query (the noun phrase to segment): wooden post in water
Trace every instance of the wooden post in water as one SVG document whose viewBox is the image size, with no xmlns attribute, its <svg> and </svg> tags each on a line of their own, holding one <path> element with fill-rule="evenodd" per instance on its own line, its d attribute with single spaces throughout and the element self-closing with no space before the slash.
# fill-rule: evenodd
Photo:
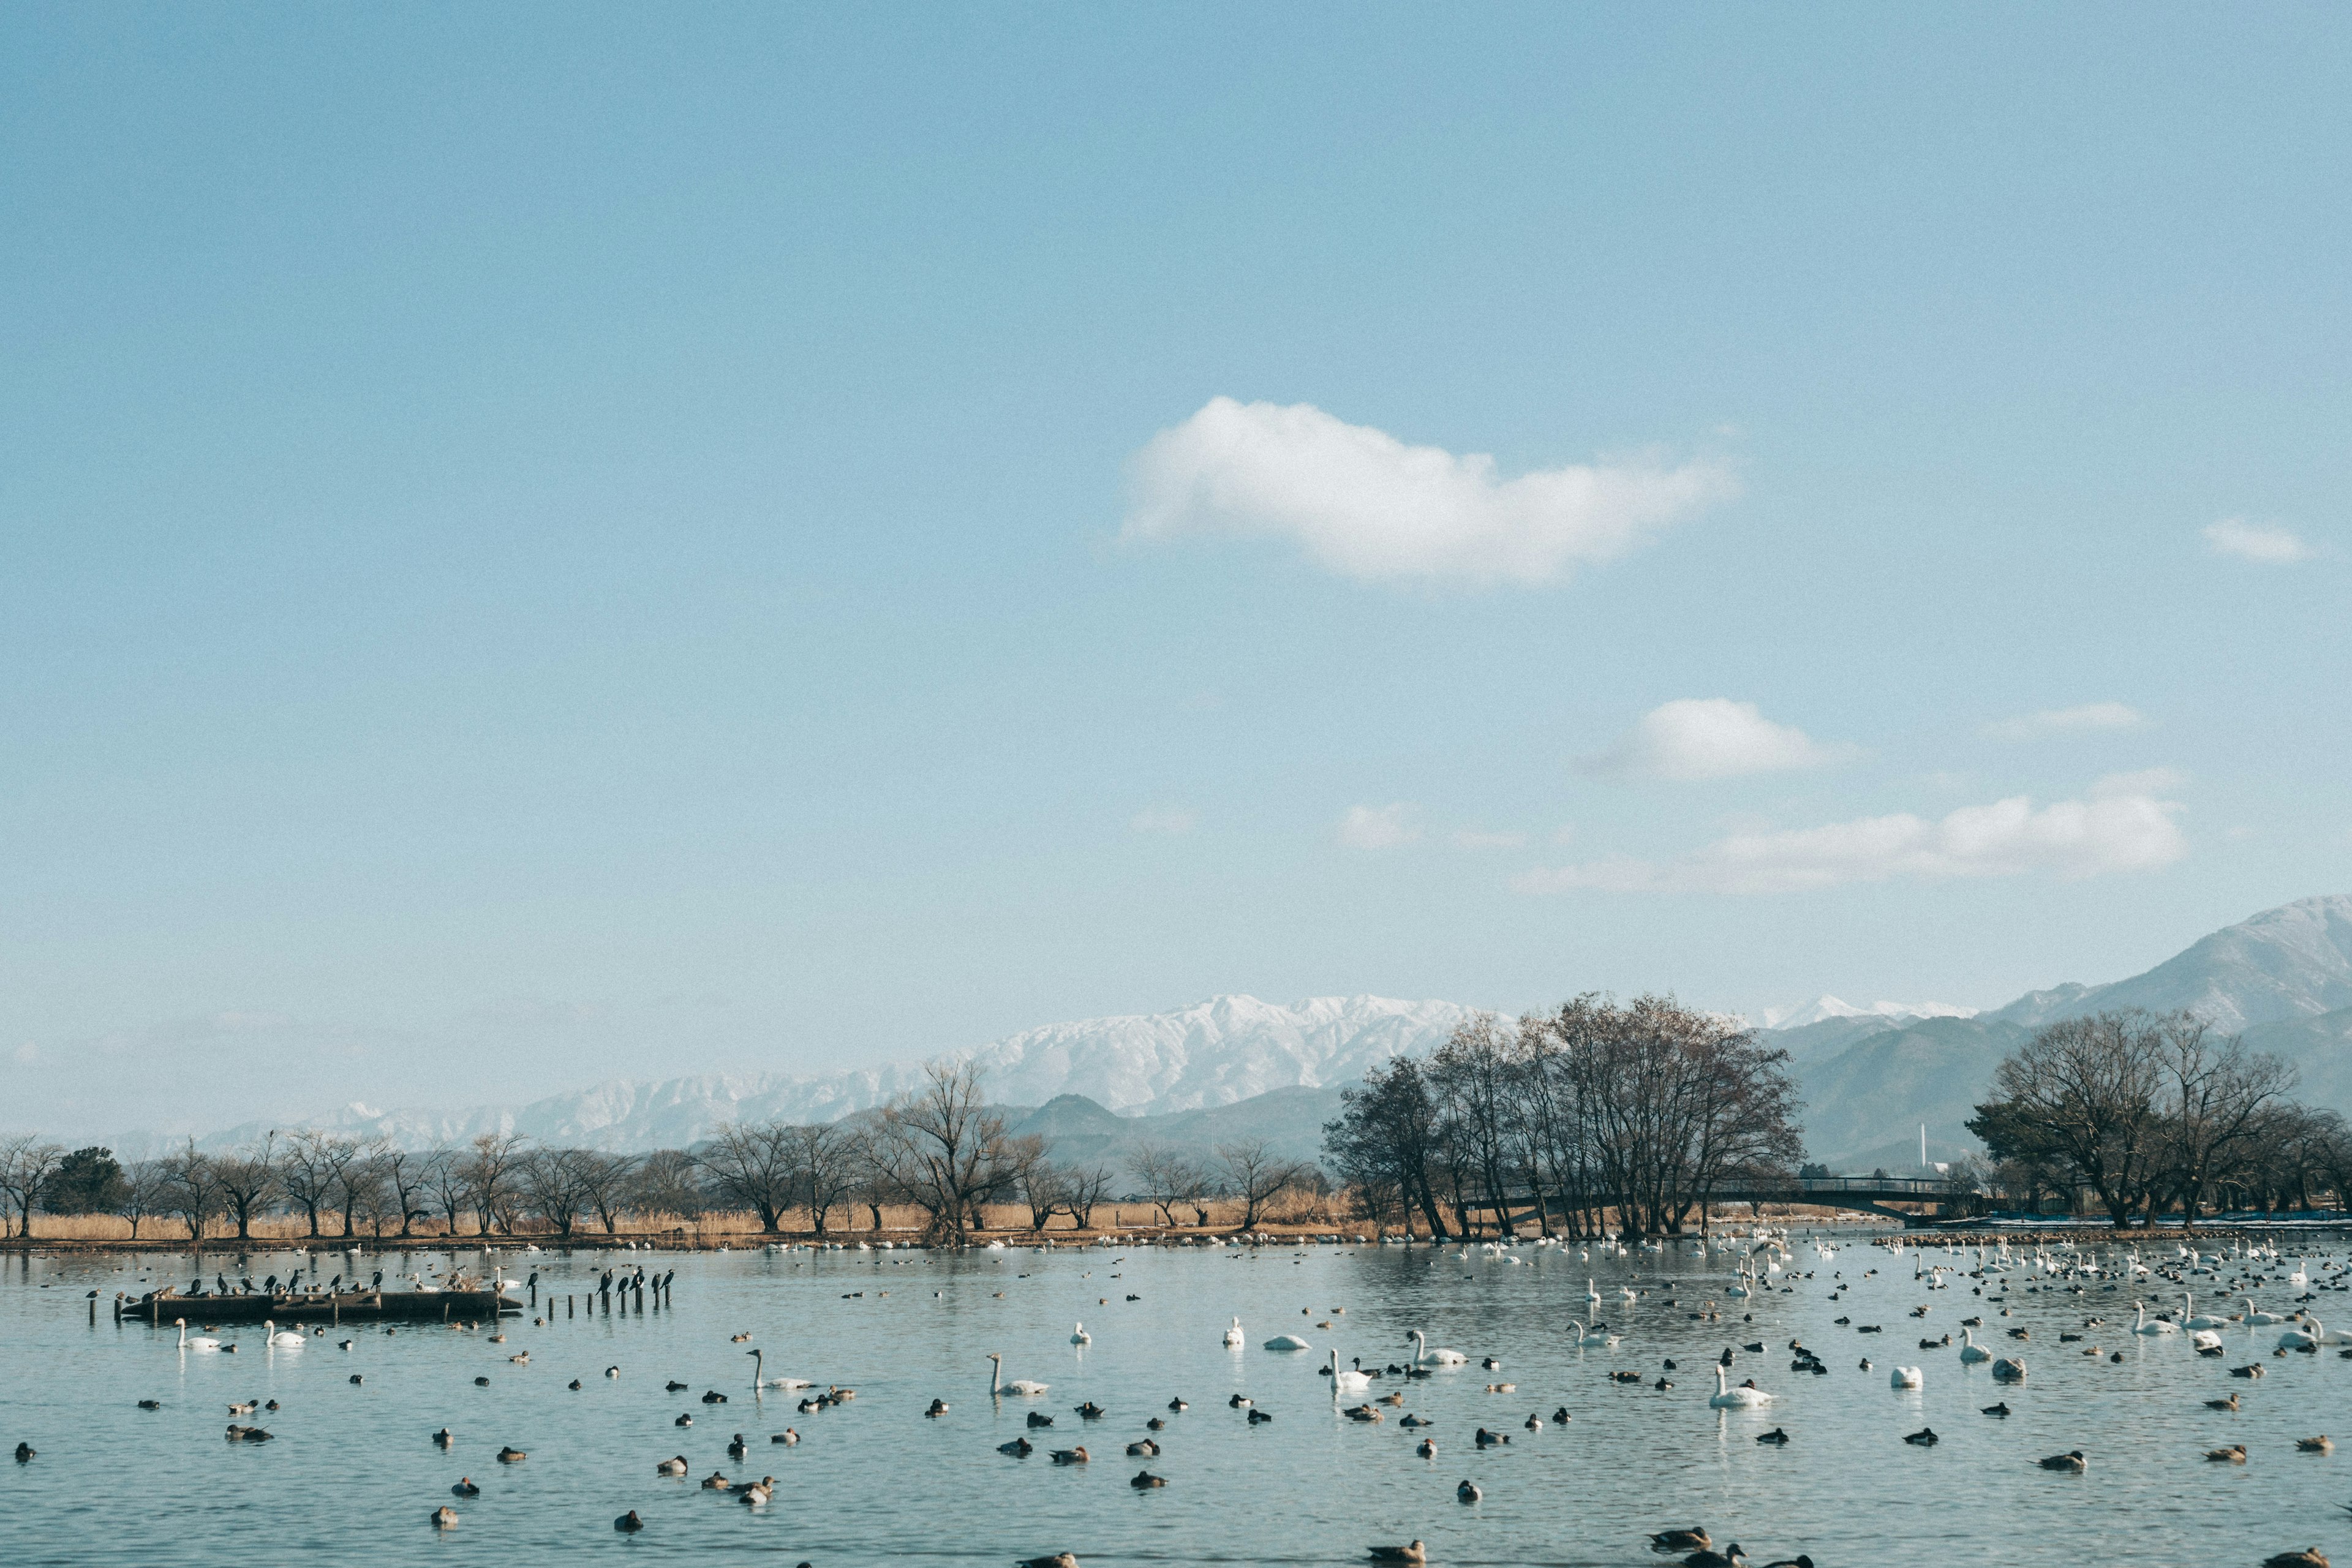
<svg viewBox="0 0 2352 1568">
<path fill-rule="evenodd" d="M 568 1320 L 574 1316 L 573 1307 L 574 1298 L 568 1294 L 566 1299 L 567 1308 L 566 1315 Z"/>
</svg>

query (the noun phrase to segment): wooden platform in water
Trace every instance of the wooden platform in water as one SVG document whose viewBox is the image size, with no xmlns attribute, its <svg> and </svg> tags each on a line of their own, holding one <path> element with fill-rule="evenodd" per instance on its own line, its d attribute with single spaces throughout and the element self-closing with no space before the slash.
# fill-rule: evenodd
<svg viewBox="0 0 2352 1568">
<path fill-rule="evenodd" d="M 116 1319 L 142 1321 L 160 1328 L 184 1317 L 191 1323 L 226 1323 L 402 1321 L 490 1321 L 524 1310 L 523 1300 L 489 1289 L 432 1291 L 352 1291 L 334 1294 L 272 1293 L 184 1295 L 169 1289 L 114 1302 Z"/>
</svg>

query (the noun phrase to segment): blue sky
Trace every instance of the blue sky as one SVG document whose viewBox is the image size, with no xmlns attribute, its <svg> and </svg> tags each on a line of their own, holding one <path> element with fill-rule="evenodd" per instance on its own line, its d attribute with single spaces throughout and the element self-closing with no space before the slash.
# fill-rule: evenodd
<svg viewBox="0 0 2352 1568">
<path fill-rule="evenodd" d="M 49 6 L 0 16 L 0 1070 L 22 1115 L 72 1120 L 100 1083 L 458 1102 L 720 1064 L 802 1068 L 907 1058 L 1060 1018 L 1171 1007 L 1218 992 L 1441 996 L 1516 1009 L 1596 987 L 1750 1009 L 1820 993 L 1993 1005 L 2032 985 L 2128 973 L 2263 906 L 2352 887 L 2347 417 L 2350 18 L 2326 8 L 696 8 Z"/>
</svg>

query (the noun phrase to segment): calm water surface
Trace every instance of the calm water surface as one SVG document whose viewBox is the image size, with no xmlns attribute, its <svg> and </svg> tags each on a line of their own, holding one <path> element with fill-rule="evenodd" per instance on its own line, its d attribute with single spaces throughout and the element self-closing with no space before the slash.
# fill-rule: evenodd
<svg viewBox="0 0 2352 1568">
<path fill-rule="evenodd" d="M 2352 1360 L 2268 1354 L 2279 1331 L 2231 1328 L 2226 1361 L 2126 1332 L 2134 1294 L 2177 1309 L 2170 1286 L 2030 1293 L 2012 1273 L 2004 1320 L 1964 1276 L 1941 1291 L 1850 1234 L 1835 1258 L 1819 1259 L 1800 1234 L 1783 1292 L 1727 1298 L 1737 1251 L 1580 1258 L 1574 1249 L 1522 1247 L 1507 1259 L 1401 1247 L 636 1255 L 678 1272 L 673 1311 L 561 1316 L 612 1255 L 499 1255 L 511 1274 L 537 1268 L 552 1321 L 509 1320 L 507 1344 L 437 1327 L 346 1329 L 298 1352 L 266 1351 L 258 1327 L 224 1328 L 237 1354 L 181 1354 L 171 1331 L 86 1318 L 85 1294 L 194 1275 L 188 1257 L 10 1258 L 0 1284 L 0 1447 L 29 1440 L 38 1458 L 0 1467 L 8 1563 L 204 1567 L 307 1558 L 392 1564 L 521 1562 L 1009 1562 L 1067 1548 L 1087 1563 L 1358 1563 L 1367 1543 L 1423 1539 L 1441 1563 L 1651 1564 L 1646 1532 L 1700 1521 L 1762 1563 L 1807 1552 L 1820 1563 L 2244 1564 L 2308 1543 L 2352 1558 Z M 1370 1366 L 1402 1361 L 1416 1327 L 1473 1364 L 1401 1386 L 1440 1447 L 1433 1462 L 1413 1456 L 1420 1431 L 1342 1419 L 1316 1370 L 1328 1346 Z M 2029 1328 L 2030 1382 L 2004 1390 L 1948 1349 L 1912 1348 L 1981 1310 L 1990 1330 Z M 1710 1410 L 1713 1358 L 1752 1340 L 1772 1346 L 1736 1366 L 1780 1398 L 1765 1414 Z M 743 1331 L 778 1373 L 856 1388 L 847 1405 L 803 1415 L 795 1395 L 754 1397 Z M 1591 1277 L 1624 1342 L 1615 1352 L 1570 1348 Z M 1165 1489 L 1136 1491 L 1124 1448 L 1159 1414 Z M 758 1511 L 698 1486 L 709 1473 L 777 1477 L 776 1502 Z M 224 1442 L 230 1401 L 277 1398 L 266 1446 Z M 329 1258 L 346 1272 L 485 1263 L 471 1251 Z M 1042 1401 L 989 1400 L 988 1352 L 1003 1351 L 1006 1375 L 1050 1383 Z M 1027 1460 L 998 1454 L 1034 1408 L 1055 1417 Z M 2120 1365 L 2057 1342 L 2094 1313 L 2116 1320 L 2084 1341 L 2125 1352 Z M 1679 1361 L 1671 1391 L 1611 1384 L 1613 1368 L 1657 1375 L 1664 1358 Z M 2044 1473 L 2035 1458 L 2078 1447 L 2091 1457 L 2087 1477 Z M 1832 1375 L 1791 1373 L 1790 1339 L 1817 1349 Z M 2326 1430 L 2345 1445 L 2332 1458 L 2299 1455 L 2292 1439 Z M 1057 1468 L 1044 1450 L 1082 1442 L 1095 1462 Z M 1923 1391 L 1890 1390 L 1895 1363 L 1924 1367 Z M 2203 1449 L 2243 1441 L 2244 1467 L 2208 1463 Z M 247 1271 L 288 1273 L 297 1258 L 254 1252 Z M 2283 1313 L 2299 1292 L 2281 1279 L 2254 1295 Z M 1254 1427 L 1226 1400 L 1239 1392 L 1276 1419 Z M 1260 1349 L 1284 1331 L 1308 1339 L 1312 1355 Z M 690 1479 L 657 1479 L 655 1463 L 684 1454 Z M 1480 1425 L 1510 1433 L 1509 1447 L 1476 1451 Z M 1833 1269 L 1859 1283 L 1843 1301 L 1827 1299 Z M 2225 1369 L 2256 1358 L 2269 1375 L 2250 1384 Z M 1727 1309 L 1721 1323 L 1689 1321 L 1702 1299 Z M 611 1529 L 627 1508 L 647 1521 L 634 1538 Z M 1248 1345 L 1228 1351 L 1219 1337 L 1237 1314 Z M 426 1521 L 445 1502 L 463 1516 L 446 1533 Z M 1944 1439 L 1930 1449 L 1900 1440 L 1926 1425 Z M 448 1493 L 461 1473 L 483 1489 L 470 1502 Z M 723 1451 L 739 1430 L 754 1447 L 740 1464 Z M 204 1271 L 237 1270 L 234 1254 L 206 1254 Z M 1475 1506 L 1454 1500 L 1463 1478 L 1485 1489 Z M 1109 1414 L 1083 1423 L 1071 1407 L 1091 1398 Z M 1794 1439 L 1782 1448 L 1753 1441 L 1777 1425 Z M 2202 1406 L 2235 1389 L 2241 1414 Z M 1978 1414 L 2005 1396 L 2011 1419 Z"/>
</svg>

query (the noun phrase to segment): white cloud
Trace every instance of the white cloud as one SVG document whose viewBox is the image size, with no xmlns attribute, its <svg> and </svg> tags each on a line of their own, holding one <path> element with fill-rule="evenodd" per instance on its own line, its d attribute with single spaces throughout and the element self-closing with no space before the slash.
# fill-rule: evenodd
<svg viewBox="0 0 2352 1568">
<path fill-rule="evenodd" d="M 1359 850 L 1380 850 L 1412 843 L 1421 837 L 1419 828 L 1410 820 L 1414 808 L 1409 804 L 1400 802 L 1380 806 L 1352 805 L 1343 816 L 1337 832 L 1341 846 Z"/>
<path fill-rule="evenodd" d="M 1584 889 L 1617 892 L 1775 893 L 1896 879 L 1937 880 L 2050 872 L 2070 879 L 2165 867 L 2186 854 L 2186 842 L 2175 820 L 2180 805 L 2143 794 L 2095 794 L 2089 799 L 2054 802 L 2037 810 L 2029 797 L 2018 796 L 1955 811 L 1935 822 L 1903 813 L 1799 830 L 1734 834 L 1667 865 L 1615 856 L 1582 865 L 1529 870 L 1512 880 L 1517 891 L 1542 894 Z"/>
<path fill-rule="evenodd" d="M 1852 758 L 1857 750 L 1848 745 L 1817 743 L 1798 729 L 1765 720 L 1756 704 L 1718 698 L 1677 700 L 1664 704 L 1643 716 L 1609 752 L 1583 760 L 1583 770 L 1596 773 L 1685 782 L 1822 766 Z"/>
<path fill-rule="evenodd" d="M 2055 734 L 2081 732 L 2126 731 L 2144 727 L 2147 721 L 2136 709 L 2119 701 L 2099 701 L 2061 709 L 2047 710 L 1986 724 L 1983 732 L 1990 738 L 2009 742 L 2026 742 Z"/>
<path fill-rule="evenodd" d="M 1612 559 L 1639 545 L 1648 535 L 1737 490 L 1727 468 L 1701 461 L 1673 467 L 1653 457 L 1545 469 L 1502 480 L 1490 456 L 1407 445 L 1376 428 L 1349 425 L 1310 405 L 1247 404 L 1219 395 L 1182 423 L 1156 434 L 1131 459 L 1132 499 L 1122 533 L 1129 540 L 1159 540 L 1194 534 L 1290 538 L 1323 568 L 1356 579 L 1429 578 L 1532 584 L 1559 580 L 1577 563 Z"/>
<path fill-rule="evenodd" d="M 2200 531 L 2212 552 L 2266 564 L 2293 564 L 2311 558 L 2318 552 L 2292 530 L 2273 524 L 2253 522 L 2242 518 L 2228 518 L 2209 525 Z"/>
<path fill-rule="evenodd" d="M 1460 847 L 1470 849 L 1525 847 L 1528 836 L 1519 831 L 1487 831 L 1464 828 L 1452 835 L 1454 844 Z"/>
<path fill-rule="evenodd" d="M 1189 808 L 1178 806 L 1159 806 L 1139 811 L 1129 821 L 1131 831 L 1143 834 L 1173 837 L 1190 833 L 1197 825 L 1197 814 Z"/>
</svg>

